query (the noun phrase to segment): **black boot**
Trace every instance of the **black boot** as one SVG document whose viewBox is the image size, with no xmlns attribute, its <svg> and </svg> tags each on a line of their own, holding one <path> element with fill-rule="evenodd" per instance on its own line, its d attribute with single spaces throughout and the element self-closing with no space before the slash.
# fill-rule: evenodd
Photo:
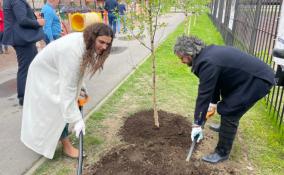
<svg viewBox="0 0 284 175">
<path fill-rule="evenodd" d="M 229 155 L 223 156 L 220 155 L 216 152 L 213 153 L 208 155 L 207 155 L 202 158 L 202 160 L 210 163 L 218 163 L 222 161 L 227 160 L 229 157 Z"/>
<path fill-rule="evenodd" d="M 23 98 L 19 98 L 19 105 L 22 106 L 23 106 L 24 100 Z"/>
</svg>

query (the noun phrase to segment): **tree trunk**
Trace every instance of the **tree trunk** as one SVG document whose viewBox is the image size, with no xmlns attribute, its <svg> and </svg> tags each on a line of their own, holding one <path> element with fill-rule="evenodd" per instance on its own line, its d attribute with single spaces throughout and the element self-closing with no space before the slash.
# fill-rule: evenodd
<svg viewBox="0 0 284 175">
<path fill-rule="evenodd" d="M 186 11 L 185 13 L 185 20 L 186 22 L 185 23 L 184 34 L 187 34 L 187 28 L 189 21 L 186 19 L 188 19 L 188 15 Z"/>
<path fill-rule="evenodd" d="M 159 127 L 159 118 L 158 114 L 157 101 L 156 86 L 156 59 L 155 54 L 156 53 L 152 52 L 152 74 L 153 78 L 152 76 L 153 82 L 153 102 L 154 118 L 154 124 L 158 129 Z"/>
<path fill-rule="evenodd" d="M 185 34 L 189 35 L 190 34 L 191 26 L 191 16 L 188 16 L 188 22 L 187 33 Z"/>
<path fill-rule="evenodd" d="M 153 100 L 154 120 L 154 124 L 158 129 L 159 127 L 159 119 L 157 106 L 156 89 L 156 61 L 154 45 L 154 37 L 153 22 L 152 9 L 152 5 L 150 0 L 149 9 L 149 25 L 151 45 L 151 49 L 152 67 L 152 73 L 153 91 Z M 156 24 L 155 26 L 157 26 Z"/>
</svg>

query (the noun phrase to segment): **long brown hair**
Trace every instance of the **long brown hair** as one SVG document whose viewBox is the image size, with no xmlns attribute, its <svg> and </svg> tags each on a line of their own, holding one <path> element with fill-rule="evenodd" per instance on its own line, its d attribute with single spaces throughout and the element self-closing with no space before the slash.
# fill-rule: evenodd
<svg viewBox="0 0 284 175">
<path fill-rule="evenodd" d="M 113 33 L 112 29 L 108 26 L 102 23 L 96 23 L 89 26 L 84 30 L 83 34 L 85 45 L 85 51 L 83 54 L 82 62 L 80 70 L 81 74 L 84 74 L 87 70 L 89 74 L 90 72 L 90 77 L 91 77 L 95 74 L 98 69 L 102 69 L 105 61 L 108 56 L 109 56 L 111 49 L 113 38 Z M 95 50 L 96 38 L 100 36 L 110 36 L 112 39 L 110 44 L 106 50 L 101 54 L 96 54 Z"/>
</svg>

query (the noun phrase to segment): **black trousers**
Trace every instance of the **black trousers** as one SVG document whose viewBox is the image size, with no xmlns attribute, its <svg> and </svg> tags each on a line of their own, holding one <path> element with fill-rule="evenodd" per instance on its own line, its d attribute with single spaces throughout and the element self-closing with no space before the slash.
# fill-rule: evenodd
<svg viewBox="0 0 284 175">
<path fill-rule="evenodd" d="M 2 45 L 3 32 L 0 32 L 0 53 L 3 53 L 3 47 L 2 49 L 3 43 Z M 4 46 L 5 51 L 7 51 L 8 47 L 9 46 L 5 45 Z"/>
<path fill-rule="evenodd" d="M 26 81 L 28 70 L 30 64 L 38 52 L 37 53 L 37 48 L 35 43 L 34 43 L 23 46 L 13 46 L 16 52 L 17 56 L 18 67 L 17 78 L 17 87 L 18 99 L 23 101 L 24 97 Z"/>
<path fill-rule="evenodd" d="M 235 137 L 239 125 L 239 121 L 241 117 L 222 117 L 221 115 L 221 122 L 219 134 L 219 140 L 216 148 L 215 149 L 215 150 L 218 154 L 222 156 L 226 156 L 230 154 Z"/>
<path fill-rule="evenodd" d="M 221 115 L 221 122 L 219 134 L 219 140 L 217 146 L 215 150 L 218 154 L 222 156 L 226 156 L 230 154 L 235 137 L 239 124 L 239 120 L 241 119 L 242 115 L 246 113 L 256 102 L 267 94 L 268 94 L 272 86 L 273 85 L 261 79 L 257 78 L 253 78 L 252 83 L 250 87 L 246 87 L 246 93 L 242 99 L 246 99 L 246 105 L 244 105 L 242 112 L 237 113 L 241 115 L 233 116 L 231 116 Z"/>
</svg>

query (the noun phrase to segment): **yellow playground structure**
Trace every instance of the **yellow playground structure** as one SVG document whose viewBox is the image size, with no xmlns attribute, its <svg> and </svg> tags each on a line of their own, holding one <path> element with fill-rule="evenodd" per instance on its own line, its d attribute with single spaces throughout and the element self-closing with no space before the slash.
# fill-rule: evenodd
<svg viewBox="0 0 284 175">
<path fill-rule="evenodd" d="M 69 20 L 71 27 L 73 31 L 79 31 L 79 32 L 84 30 L 87 26 L 93 23 L 99 23 L 103 22 L 102 14 L 100 13 L 94 12 L 91 12 L 87 13 L 79 13 L 69 14 Z"/>
</svg>

